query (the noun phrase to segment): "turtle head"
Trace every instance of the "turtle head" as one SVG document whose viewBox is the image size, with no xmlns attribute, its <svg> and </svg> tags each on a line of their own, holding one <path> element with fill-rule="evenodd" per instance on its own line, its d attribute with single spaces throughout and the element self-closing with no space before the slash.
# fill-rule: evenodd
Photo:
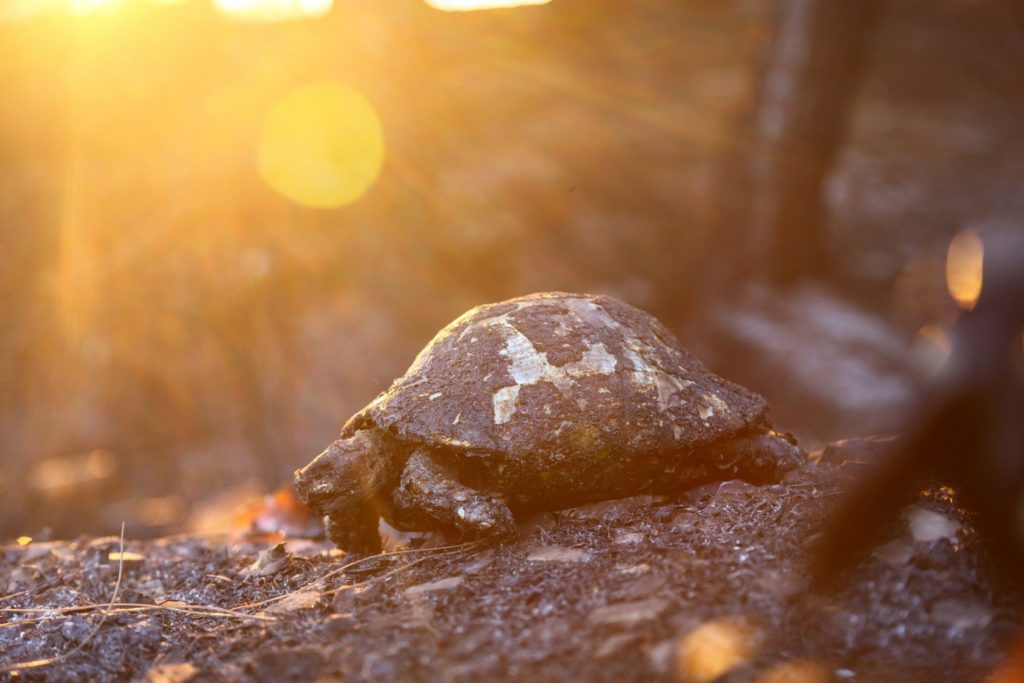
<svg viewBox="0 0 1024 683">
<path fill-rule="evenodd" d="M 351 437 L 336 440 L 306 466 L 295 473 L 294 484 L 299 497 L 315 512 L 330 519 L 332 527 L 339 530 L 360 528 L 360 535 L 371 516 L 374 520 L 373 531 L 376 532 L 375 520 L 382 503 L 399 478 L 405 459 L 406 451 L 397 440 L 375 427 L 356 431 Z"/>
</svg>

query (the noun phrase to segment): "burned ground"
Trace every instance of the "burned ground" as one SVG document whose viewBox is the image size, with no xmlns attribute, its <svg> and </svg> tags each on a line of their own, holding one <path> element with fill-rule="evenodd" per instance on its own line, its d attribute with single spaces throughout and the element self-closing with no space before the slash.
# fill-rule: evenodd
<svg viewBox="0 0 1024 683">
<path fill-rule="evenodd" d="M 58 656 L 52 664 L 19 670 L 17 680 L 272 680 L 277 681 L 704 680 L 723 655 L 695 635 L 717 629 L 740 639 L 733 649 L 745 663 L 719 680 L 980 681 L 997 663 L 1019 623 L 1021 600 L 993 574 L 965 514 L 942 488 L 925 495 L 892 532 L 892 540 L 828 593 L 815 593 L 808 586 L 809 552 L 850 466 L 822 462 L 794 471 L 780 484 L 758 488 L 736 480 L 707 486 L 675 499 L 636 497 L 542 515 L 522 525 L 516 537 L 507 541 L 403 549 L 372 557 L 342 556 L 325 542 L 295 539 L 276 549 L 278 540 L 183 536 L 153 541 L 127 541 L 123 574 L 115 604 L 97 629 L 118 578 L 118 537 L 7 546 L 2 550 L 0 652 L 2 666 Z M 787 664 L 813 678 L 758 678 Z"/>
</svg>

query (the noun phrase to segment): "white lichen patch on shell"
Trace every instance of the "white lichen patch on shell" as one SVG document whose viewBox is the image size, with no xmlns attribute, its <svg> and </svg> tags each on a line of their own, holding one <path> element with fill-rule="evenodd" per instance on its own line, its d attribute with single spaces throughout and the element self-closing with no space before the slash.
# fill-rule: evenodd
<svg viewBox="0 0 1024 683">
<path fill-rule="evenodd" d="M 588 343 L 586 349 L 579 360 L 558 367 L 550 363 L 546 352 L 538 351 L 532 341 L 509 320 L 508 313 L 478 322 L 476 326 L 493 329 L 505 338 L 505 343 L 499 354 L 509 359 L 509 375 L 516 384 L 498 389 L 492 396 L 495 424 L 506 424 L 515 413 L 520 387 L 546 381 L 551 383 L 566 395 L 571 391 L 575 380 L 594 375 L 608 375 L 613 373 L 618 365 L 618 361 L 602 342 Z M 586 301 L 595 309 L 600 310 L 596 305 Z M 600 313 L 613 323 L 606 313 Z"/>
<path fill-rule="evenodd" d="M 474 323 L 461 331 L 460 338 L 473 330 L 485 329 L 503 335 L 505 342 L 499 354 L 509 359 L 508 371 L 516 386 L 532 385 L 544 381 L 550 382 L 566 396 L 571 391 L 575 380 L 594 375 L 610 375 L 620 367 L 620 362 L 602 342 L 588 342 L 580 360 L 560 366 L 550 364 L 546 352 L 539 351 L 534 344 L 511 320 L 512 311 Z M 623 353 L 635 386 L 642 391 L 651 391 L 656 395 L 659 408 L 663 410 L 685 402 L 677 395 L 694 383 L 668 372 L 660 366 L 649 344 L 618 323 L 602 307 L 587 299 L 573 298 L 562 302 L 569 315 L 594 328 L 616 329 L 623 332 L 625 345 Z M 492 397 L 495 424 L 505 424 L 515 415 L 518 390 L 513 391 L 511 387 L 501 387 Z M 539 302 L 520 302 L 517 311 Z M 564 321 L 559 318 L 559 327 L 566 327 Z"/>
<path fill-rule="evenodd" d="M 717 395 L 710 393 L 704 393 L 703 398 L 708 402 L 698 410 L 698 414 L 701 419 L 706 422 L 710 418 L 716 415 L 721 418 L 727 418 L 730 413 L 728 405 Z"/>
<path fill-rule="evenodd" d="M 728 417 L 730 414 L 730 410 L 728 405 L 722 398 L 715 394 L 704 394 L 704 398 L 714 407 L 716 414 L 722 417 Z"/>
<path fill-rule="evenodd" d="M 517 384 L 501 388 L 494 393 L 493 400 L 494 422 L 497 424 L 502 424 L 508 422 L 516 410 L 516 403 L 521 386 Z"/>
<path fill-rule="evenodd" d="M 499 353 L 510 359 L 509 373 L 516 384 L 498 389 L 493 395 L 494 423 L 501 424 L 508 422 L 516 410 L 515 404 L 521 386 L 535 384 L 541 381 L 552 382 L 562 393 L 568 393 L 576 379 L 594 375 L 607 375 L 614 372 L 618 362 L 602 343 L 590 344 L 579 360 L 560 366 L 553 365 L 548 361 L 546 352 L 539 352 L 530 340 L 512 324 L 505 320 L 500 323 L 501 330 L 507 335 L 505 346 Z"/>
<path fill-rule="evenodd" d="M 673 405 L 684 403 L 686 401 L 678 397 L 678 393 L 695 383 L 694 382 L 682 379 L 674 375 L 658 372 L 655 377 L 655 384 L 657 391 L 657 398 L 659 406 L 663 411 Z"/>
</svg>

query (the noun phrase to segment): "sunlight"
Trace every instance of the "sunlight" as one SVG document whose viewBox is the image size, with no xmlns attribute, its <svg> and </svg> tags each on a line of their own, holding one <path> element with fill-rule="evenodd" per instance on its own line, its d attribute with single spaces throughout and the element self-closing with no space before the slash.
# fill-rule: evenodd
<svg viewBox="0 0 1024 683">
<path fill-rule="evenodd" d="M 746 663 L 756 654 L 758 637 L 756 630 L 746 620 L 735 618 L 723 618 L 707 622 L 698 627 L 685 636 L 680 643 L 676 652 L 676 668 L 679 679 L 696 683 L 706 683 Z"/>
<path fill-rule="evenodd" d="M 70 0 L 69 7 L 72 13 L 79 15 L 85 15 L 103 12 L 111 12 L 115 11 L 123 4 L 123 0 Z"/>
<path fill-rule="evenodd" d="M 256 21 L 278 21 L 291 19 L 316 18 L 325 16 L 331 9 L 334 0 L 214 0 L 214 4 L 219 11 L 233 19 Z"/>
<path fill-rule="evenodd" d="M 946 271 L 947 286 L 952 297 L 964 310 L 974 309 L 982 289 L 983 263 L 983 245 L 979 236 L 974 230 L 966 229 L 957 234 L 950 243 L 947 254 Z"/>
<path fill-rule="evenodd" d="M 503 8 L 508 8 L 520 6 L 537 5 L 547 4 L 551 0 L 425 0 L 428 5 L 436 9 L 444 11 L 468 11 Z"/>
<path fill-rule="evenodd" d="M 258 152 L 260 173 L 268 184 L 293 201 L 310 207 L 331 208 L 351 203 L 363 195 L 378 177 L 384 158 L 384 146 L 382 125 L 371 103 L 360 92 L 330 81 L 301 86 L 286 95 L 274 105 L 264 122 Z"/>
<path fill-rule="evenodd" d="M 810 660 L 794 660 L 776 664 L 758 676 L 755 683 L 828 683 L 834 679 L 831 672 L 826 666 Z"/>
</svg>

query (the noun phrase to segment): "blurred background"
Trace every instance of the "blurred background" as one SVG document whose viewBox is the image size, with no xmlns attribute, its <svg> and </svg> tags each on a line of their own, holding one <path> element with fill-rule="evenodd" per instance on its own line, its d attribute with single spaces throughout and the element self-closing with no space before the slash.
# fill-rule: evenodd
<svg viewBox="0 0 1024 683">
<path fill-rule="evenodd" d="M 712 368 L 769 396 L 778 422 L 810 444 L 878 430 L 946 351 L 945 330 L 981 276 L 976 236 L 1024 225 L 1024 20 L 1014 0 L 676 0 L 564 0 L 494 8 L 479 0 L 0 0 L 0 536 L 114 533 L 123 519 L 133 537 L 216 527 L 228 511 L 281 485 L 336 435 L 343 421 L 391 382 L 441 326 L 474 305 L 544 289 L 614 294 L 661 317 Z"/>
</svg>

